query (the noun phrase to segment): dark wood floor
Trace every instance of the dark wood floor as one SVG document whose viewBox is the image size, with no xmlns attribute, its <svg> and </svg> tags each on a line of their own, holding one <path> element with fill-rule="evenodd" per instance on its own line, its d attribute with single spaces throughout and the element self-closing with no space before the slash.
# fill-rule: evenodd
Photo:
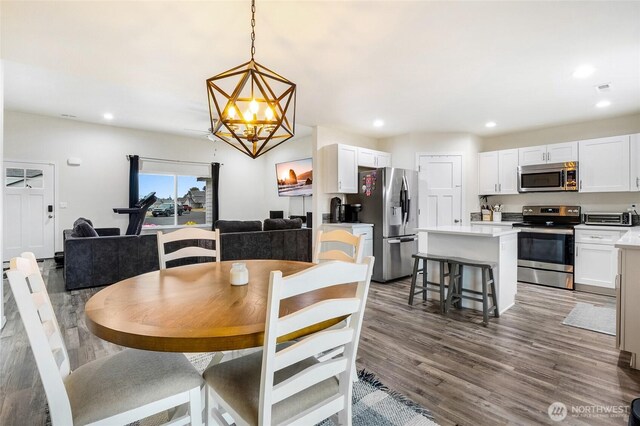
<svg viewBox="0 0 640 426">
<path fill-rule="evenodd" d="M 557 400 L 569 406 L 627 406 L 633 397 L 640 396 L 640 372 L 628 368 L 629 356 L 614 349 L 614 337 L 562 325 L 562 321 L 578 301 L 600 305 L 612 303 L 612 298 L 519 284 L 516 305 L 499 319 L 492 319 L 489 328 L 482 327 L 479 314 L 466 310 L 453 312 L 446 317 L 440 315 L 438 305 L 429 302 L 411 307 L 407 306 L 408 279 L 390 284 L 373 283 L 366 312 L 358 358 L 358 367 L 374 372 L 385 384 L 431 410 L 441 425 L 551 424 L 547 411 L 549 404 Z M 7 323 L 0 336 L 0 425 L 44 425 L 45 397 L 33 357 L 9 288 L 5 282 L 5 304 Z M 61 270 L 46 262 L 44 272 L 50 295 L 64 333 L 73 368 L 121 349 L 94 336 L 84 326 L 83 304 L 98 290 L 64 291 Z M 562 424 L 625 424 L 626 417 L 582 418 L 570 417 Z"/>
</svg>

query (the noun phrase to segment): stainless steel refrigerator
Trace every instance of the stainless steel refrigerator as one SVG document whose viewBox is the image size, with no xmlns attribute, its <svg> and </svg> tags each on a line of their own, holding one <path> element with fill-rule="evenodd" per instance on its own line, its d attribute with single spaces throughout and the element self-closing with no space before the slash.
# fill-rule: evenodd
<svg viewBox="0 0 640 426">
<path fill-rule="evenodd" d="M 352 204 L 358 203 L 362 205 L 362 210 L 359 214 L 359 221 L 365 223 L 372 223 L 374 232 L 373 249 L 375 260 L 372 280 L 383 282 L 411 275 L 412 271 L 412 255 L 418 251 L 418 238 L 416 234 L 418 203 L 418 175 L 415 171 L 396 168 L 381 168 L 377 169 L 359 172 L 359 193 L 347 195 L 347 201 Z"/>
</svg>

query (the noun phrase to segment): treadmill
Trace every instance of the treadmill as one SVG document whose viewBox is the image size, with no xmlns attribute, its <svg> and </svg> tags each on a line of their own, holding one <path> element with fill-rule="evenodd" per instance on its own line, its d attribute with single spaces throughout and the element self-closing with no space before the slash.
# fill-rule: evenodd
<svg viewBox="0 0 640 426">
<path fill-rule="evenodd" d="M 152 192 L 142 198 L 131 208 L 113 208 L 114 213 L 123 214 L 129 214 L 129 223 L 126 231 L 126 235 L 140 235 L 141 229 L 148 210 L 157 200 L 154 192 Z"/>
</svg>

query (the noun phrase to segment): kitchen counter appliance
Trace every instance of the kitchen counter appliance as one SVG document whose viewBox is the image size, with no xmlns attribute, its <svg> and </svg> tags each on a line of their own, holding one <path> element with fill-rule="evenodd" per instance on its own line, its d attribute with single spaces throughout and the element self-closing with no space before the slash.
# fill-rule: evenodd
<svg viewBox="0 0 640 426">
<path fill-rule="evenodd" d="M 373 224 L 373 248 L 376 261 L 374 267 L 372 279 L 378 282 L 383 282 L 411 275 L 413 262 L 411 256 L 418 252 L 417 222 L 418 190 L 417 192 L 418 176 L 416 171 L 388 167 L 359 172 L 359 193 L 347 195 L 347 202 L 354 204 L 361 204 L 359 219 L 364 222 Z"/>
<path fill-rule="evenodd" d="M 524 193 L 527 192 L 545 192 L 568 191 L 578 191 L 578 162 L 567 162 L 565 163 L 557 163 L 523 166 L 518 166 L 518 192 Z"/>
<path fill-rule="evenodd" d="M 574 226 L 581 223 L 581 206 L 524 206 L 522 211 L 523 215 L 523 222 L 513 224 L 513 226 L 520 229 L 518 236 L 518 281 L 569 289 L 574 289 Z"/>
<path fill-rule="evenodd" d="M 593 225 L 628 226 L 634 226 L 637 222 L 636 216 L 630 212 L 624 212 L 620 213 L 585 213 L 583 217 L 584 218 L 583 222 L 587 225 Z"/>
</svg>

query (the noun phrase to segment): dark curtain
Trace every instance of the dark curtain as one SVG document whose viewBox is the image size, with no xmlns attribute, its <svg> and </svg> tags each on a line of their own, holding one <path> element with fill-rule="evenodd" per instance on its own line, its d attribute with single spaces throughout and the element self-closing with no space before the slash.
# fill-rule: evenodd
<svg viewBox="0 0 640 426">
<path fill-rule="evenodd" d="M 212 229 L 215 229 L 215 224 L 219 217 L 219 199 L 218 195 L 219 191 L 219 179 L 220 163 L 214 162 L 212 165 L 211 183 L 212 187 Z"/>
<path fill-rule="evenodd" d="M 130 165 L 129 172 L 129 208 L 133 208 L 138 202 L 140 198 L 139 189 L 139 155 L 129 155 L 129 161 Z"/>
</svg>

